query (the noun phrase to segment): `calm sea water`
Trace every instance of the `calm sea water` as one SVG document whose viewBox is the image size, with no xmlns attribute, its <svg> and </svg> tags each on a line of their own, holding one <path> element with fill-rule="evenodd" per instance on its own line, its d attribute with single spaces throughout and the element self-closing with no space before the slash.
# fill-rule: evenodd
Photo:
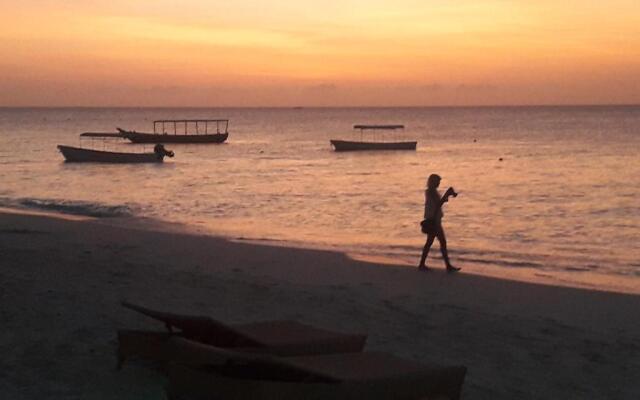
<svg viewBox="0 0 640 400">
<path fill-rule="evenodd" d="M 454 263 L 470 272 L 640 293 L 640 107 L 526 107 L 512 108 L 279 109 L 0 109 L 0 204 L 104 216 L 143 216 L 184 223 L 195 230 L 235 238 L 281 241 L 311 247 L 330 248 L 413 266 L 417 263 L 424 238 L 419 232 L 426 176 L 434 172 L 443 176 L 442 189 L 452 185 L 461 194 L 445 206 L 445 227 Z M 79 145 L 78 134 L 85 131 L 115 131 L 115 126 L 149 132 L 156 118 L 230 118 L 229 142 L 221 145 L 167 145 L 177 156 L 160 165 L 67 165 L 56 149 L 57 144 Z M 390 152 L 334 153 L 328 139 L 354 137 L 351 127 L 356 123 L 402 123 L 407 127 L 400 137 L 418 139 L 417 152 Z M 141 151 L 141 144 L 108 143 L 105 148 Z M 440 268 L 443 262 L 434 256 L 428 264 Z M 439 256 L 436 243 L 432 254 Z"/>
</svg>

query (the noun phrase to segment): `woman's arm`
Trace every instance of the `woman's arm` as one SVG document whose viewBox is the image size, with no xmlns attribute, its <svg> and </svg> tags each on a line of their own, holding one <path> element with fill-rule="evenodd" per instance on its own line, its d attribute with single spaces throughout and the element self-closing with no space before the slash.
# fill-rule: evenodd
<svg viewBox="0 0 640 400">
<path fill-rule="evenodd" d="M 427 190 L 425 193 L 425 207 L 424 218 L 427 219 L 434 218 L 438 213 L 442 207 L 444 203 L 448 201 L 449 196 L 457 196 L 457 194 L 453 188 L 449 188 L 441 198 L 438 192 L 434 190 L 434 191 Z"/>
<path fill-rule="evenodd" d="M 444 203 L 448 202 L 449 195 L 450 196 L 456 197 L 458 195 L 452 187 L 449 187 L 440 200 L 438 204 L 438 209 L 442 207 Z"/>
</svg>

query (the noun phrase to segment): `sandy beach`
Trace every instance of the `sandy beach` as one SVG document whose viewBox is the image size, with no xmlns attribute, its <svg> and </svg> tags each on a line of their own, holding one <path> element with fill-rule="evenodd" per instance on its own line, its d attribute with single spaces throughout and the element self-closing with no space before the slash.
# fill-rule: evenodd
<svg viewBox="0 0 640 400">
<path fill-rule="evenodd" d="M 163 327 L 120 306 L 124 299 L 158 309 L 194 314 L 206 314 L 231 323 L 286 318 L 341 331 L 369 333 L 367 349 L 385 351 L 426 363 L 459 364 L 469 367 L 462 395 L 466 399 L 639 399 L 640 391 L 640 296 L 501 280 L 462 273 L 451 275 L 438 268 L 425 274 L 406 267 L 358 262 L 338 253 L 233 242 L 218 238 L 105 224 L 102 220 L 69 219 L 0 212 L 0 349 L 0 391 L 5 399 L 163 399 L 164 378 L 159 372 L 140 363 L 130 362 L 120 371 L 115 370 L 116 329 Z"/>
</svg>

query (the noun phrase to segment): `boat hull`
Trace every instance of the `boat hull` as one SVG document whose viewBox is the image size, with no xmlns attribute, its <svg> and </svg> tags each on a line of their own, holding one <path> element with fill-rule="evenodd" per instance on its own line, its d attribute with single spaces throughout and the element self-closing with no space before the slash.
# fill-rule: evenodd
<svg viewBox="0 0 640 400">
<path fill-rule="evenodd" d="M 134 143 L 164 143 L 222 143 L 228 139 L 228 133 L 204 134 L 186 134 L 182 135 L 178 134 L 165 134 L 145 133 L 121 130 L 120 132 L 122 136 Z"/>
<path fill-rule="evenodd" d="M 417 141 L 389 142 L 348 141 L 342 140 L 330 140 L 332 146 L 334 147 L 335 151 L 354 151 L 377 150 L 416 150 L 417 145 Z"/>
<path fill-rule="evenodd" d="M 155 153 L 124 153 L 104 151 L 95 150 L 61 145 L 57 145 L 58 148 L 67 162 L 84 162 L 107 163 L 159 163 L 163 162 L 164 155 L 160 155 Z"/>
</svg>

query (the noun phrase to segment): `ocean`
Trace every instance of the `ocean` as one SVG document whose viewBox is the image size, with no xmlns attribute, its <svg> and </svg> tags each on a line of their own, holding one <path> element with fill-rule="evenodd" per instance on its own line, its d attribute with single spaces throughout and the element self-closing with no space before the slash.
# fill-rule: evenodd
<svg viewBox="0 0 640 400">
<path fill-rule="evenodd" d="M 452 185 L 460 194 L 444 206 L 444 226 L 453 263 L 467 273 L 640 294 L 640 106 L 584 107 L 354 108 L 0 108 L 0 205 L 101 217 L 121 221 L 144 217 L 183 224 L 194 232 L 244 240 L 343 251 L 351 256 L 416 267 L 425 237 L 420 233 L 426 177 L 433 172 L 442 176 L 441 191 Z M 152 132 L 154 119 L 229 118 L 229 141 L 219 145 L 165 145 L 177 155 L 158 165 L 65 164 L 56 144 L 80 145 L 79 134 L 88 131 L 115 131 L 115 127 Z M 419 141 L 417 151 L 336 153 L 330 148 L 329 139 L 357 138 L 360 134 L 352 129 L 354 124 L 405 124 L 404 132 L 383 135 Z M 130 151 L 153 148 L 122 142 L 83 141 L 83 146 Z M 444 268 L 436 241 L 427 264 L 431 267 Z"/>
</svg>

